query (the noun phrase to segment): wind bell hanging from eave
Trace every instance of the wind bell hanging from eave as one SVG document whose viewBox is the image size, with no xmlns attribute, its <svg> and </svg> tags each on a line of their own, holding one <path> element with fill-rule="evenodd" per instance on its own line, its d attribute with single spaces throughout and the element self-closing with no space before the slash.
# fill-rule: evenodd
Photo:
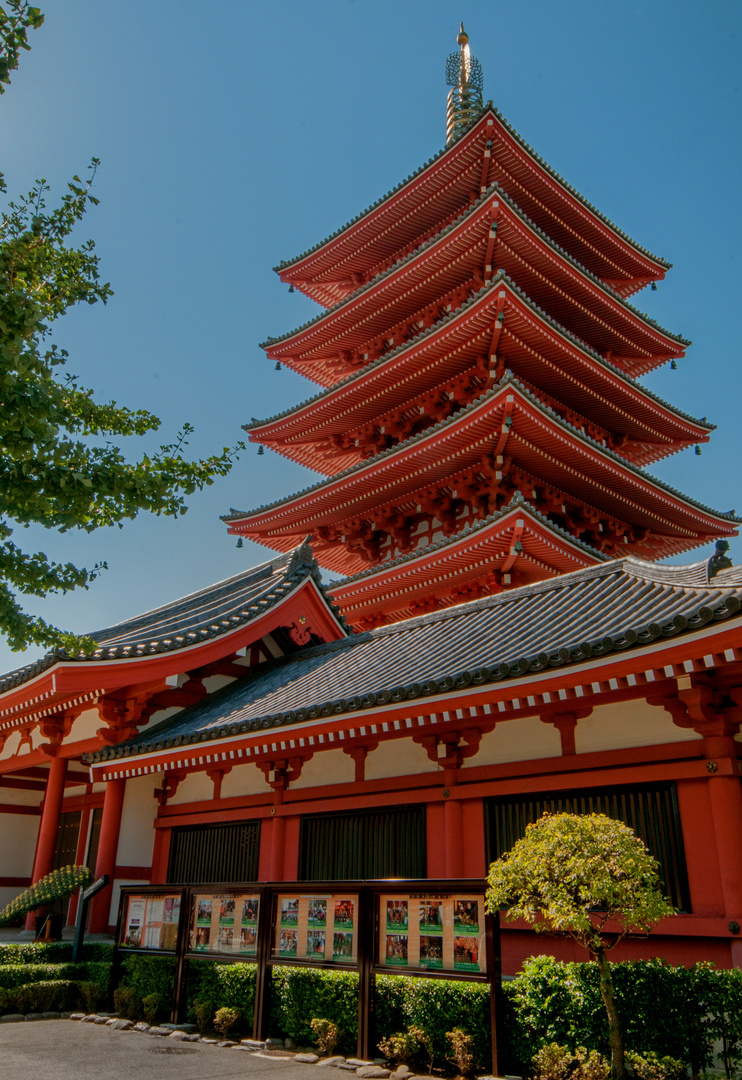
<svg viewBox="0 0 742 1080">
<path fill-rule="evenodd" d="M 479 61 L 471 56 L 468 40 L 462 21 L 457 39 L 460 50 L 449 55 L 446 64 L 446 82 L 451 88 L 448 93 L 447 108 L 446 141 L 448 145 L 464 132 L 483 107 L 483 74 Z"/>
</svg>

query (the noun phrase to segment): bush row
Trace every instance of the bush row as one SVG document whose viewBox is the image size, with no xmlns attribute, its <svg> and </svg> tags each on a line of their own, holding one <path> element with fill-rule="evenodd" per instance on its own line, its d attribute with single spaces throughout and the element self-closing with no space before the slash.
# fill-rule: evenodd
<svg viewBox="0 0 742 1080">
<path fill-rule="evenodd" d="M 54 964 L 72 961 L 72 941 L 0 943 L 0 967 L 13 964 Z M 108 942 L 91 942 L 83 944 L 83 961 L 111 962 L 113 955 L 113 945 Z"/>
<path fill-rule="evenodd" d="M 695 1074 L 720 1063 L 729 1077 L 742 1065 L 742 969 L 719 969 L 705 962 L 689 968 L 672 966 L 660 960 L 621 962 L 613 967 L 617 1006 L 623 1023 L 626 1050 L 678 1059 Z M 546 1044 L 559 1043 L 573 1050 L 579 1046 L 608 1053 L 608 1027 L 600 994 L 596 964 L 586 963 L 561 963 L 548 956 L 529 959 L 519 977 L 504 984 L 501 1027 L 506 1058 L 500 1067 L 516 1073 L 527 1068 L 534 1054 Z M 715 1062 L 714 1043 L 722 1047 L 722 1060 Z"/>
<path fill-rule="evenodd" d="M 88 1013 L 106 1005 L 107 990 L 98 982 L 86 980 L 58 979 L 47 979 L 18 985 L 12 988 L 0 988 L 0 1014 L 13 1013 L 23 1014 L 56 1011 L 74 1011 L 81 1008 Z"/>
</svg>

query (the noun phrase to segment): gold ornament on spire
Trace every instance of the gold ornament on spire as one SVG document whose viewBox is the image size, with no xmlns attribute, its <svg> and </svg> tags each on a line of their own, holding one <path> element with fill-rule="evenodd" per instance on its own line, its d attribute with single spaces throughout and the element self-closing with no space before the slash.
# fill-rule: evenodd
<svg viewBox="0 0 742 1080">
<path fill-rule="evenodd" d="M 447 145 L 462 134 L 483 108 L 483 77 L 481 65 L 478 60 L 471 56 L 469 45 L 469 38 L 462 21 L 457 39 L 460 50 L 449 55 L 446 64 L 446 82 L 450 89 L 448 94 L 446 136 Z"/>
</svg>

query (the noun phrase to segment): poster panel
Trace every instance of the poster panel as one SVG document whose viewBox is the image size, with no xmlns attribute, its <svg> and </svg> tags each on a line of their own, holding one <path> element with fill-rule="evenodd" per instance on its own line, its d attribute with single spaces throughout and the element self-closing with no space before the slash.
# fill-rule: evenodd
<svg viewBox="0 0 742 1080">
<path fill-rule="evenodd" d="M 128 895 L 120 943 L 123 948 L 146 949 L 172 952 L 176 949 L 180 916 L 180 895 L 154 894 Z"/>
<path fill-rule="evenodd" d="M 355 964 L 357 960 L 358 918 L 358 895 L 300 894 L 281 894 L 277 897 L 272 954 L 274 959 L 301 960 L 325 963 Z"/>
<path fill-rule="evenodd" d="M 257 930 L 260 898 L 256 895 L 246 894 L 205 894 L 197 894 L 193 900 L 189 937 L 189 951 L 214 953 L 232 956 L 253 957 L 257 955 Z"/>
<path fill-rule="evenodd" d="M 486 970 L 484 932 L 484 896 L 473 894 L 389 894 L 379 895 L 379 942 L 378 963 L 383 967 L 484 974 Z"/>
</svg>

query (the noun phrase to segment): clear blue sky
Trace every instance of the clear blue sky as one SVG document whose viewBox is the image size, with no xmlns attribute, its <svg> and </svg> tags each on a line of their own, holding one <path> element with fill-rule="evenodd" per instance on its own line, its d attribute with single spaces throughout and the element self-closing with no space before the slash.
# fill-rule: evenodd
<svg viewBox="0 0 742 1080">
<path fill-rule="evenodd" d="M 691 413 L 707 416 L 720 427 L 701 457 L 685 452 L 652 468 L 661 479 L 719 509 L 742 508 L 739 462 L 740 108 L 742 5 L 736 0 L 585 0 L 497 2 L 433 0 L 323 0 L 269 4 L 232 0 L 211 4 L 189 0 L 46 0 L 46 22 L 0 103 L 0 164 L 12 195 L 44 175 L 56 192 L 95 155 L 103 160 L 96 193 L 101 200 L 79 234 L 93 237 L 115 295 L 108 305 L 76 310 L 57 324 L 56 340 L 71 353 L 70 368 L 103 397 L 150 409 L 162 417 L 165 438 L 187 419 L 198 428 L 190 449 L 202 455 L 238 440 L 243 422 L 272 414 L 314 393 L 312 384 L 267 362 L 257 342 L 291 329 L 316 313 L 312 302 L 282 286 L 270 268 L 327 236 L 429 158 L 444 144 L 445 65 L 462 17 L 484 70 L 486 95 L 552 167 L 639 243 L 675 264 L 666 281 L 634 301 L 664 325 L 695 341 L 678 371 L 663 370 L 646 380 L 651 389 Z M 307 485 L 313 474 L 251 446 L 227 478 L 192 500 L 189 513 L 178 521 L 148 518 L 89 536 L 18 530 L 16 540 L 59 559 L 109 562 L 110 569 L 89 591 L 41 602 L 33 610 L 78 632 L 101 627 L 199 588 L 270 556 L 250 543 L 238 551 L 218 517 L 232 506 L 246 510 Z M 30 660 L 0 646 L 0 671 Z M 742 561 L 742 543 L 732 541 L 732 556 Z"/>
</svg>

